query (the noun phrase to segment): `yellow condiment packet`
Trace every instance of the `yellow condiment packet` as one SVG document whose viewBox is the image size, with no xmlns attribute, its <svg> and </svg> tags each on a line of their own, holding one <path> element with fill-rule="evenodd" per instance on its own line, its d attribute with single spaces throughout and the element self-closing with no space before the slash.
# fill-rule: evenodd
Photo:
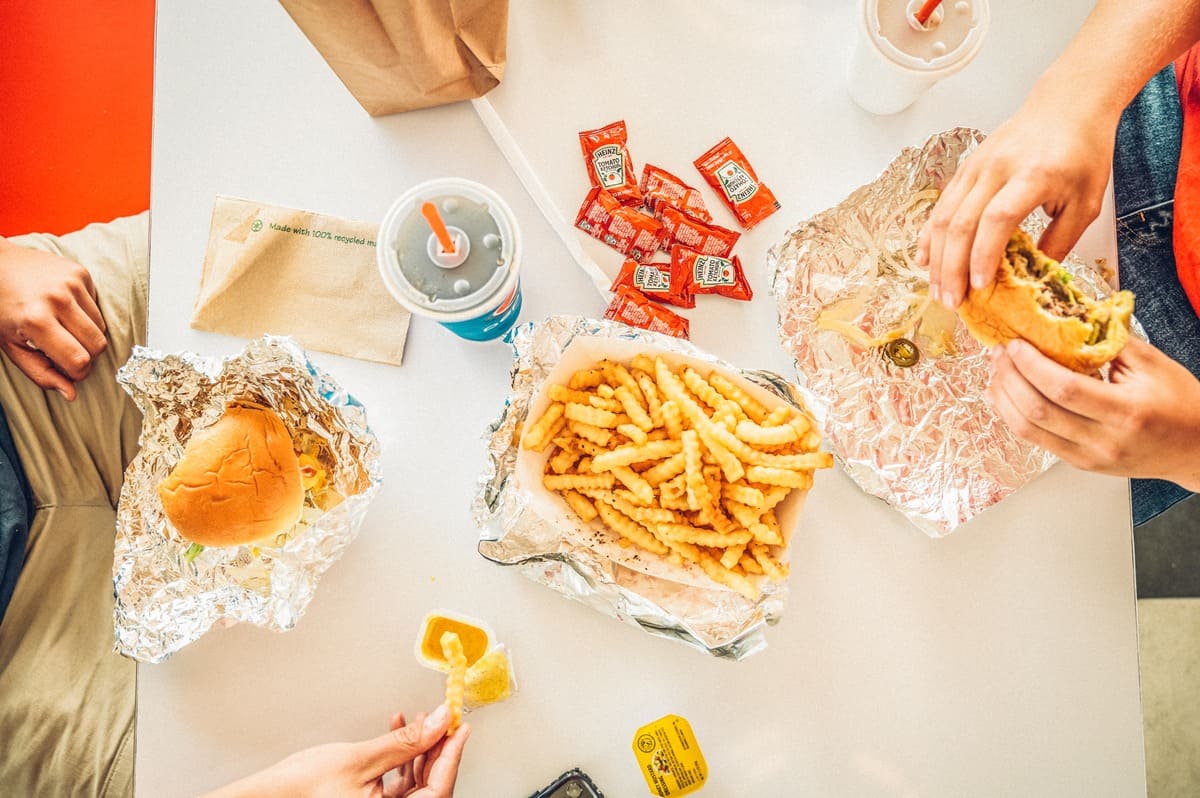
<svg viewBox="0 0 1200 798">
<path fill-rule="evenodd" d="M 484 655 L 467 670 L 465 685 L 465 700 L 467 708 L 472 708 L 502 701 L 510 697 L 512 693 L 512 678 L 509 660 L 504 646 L 496 646 Z"/>
<path fill-rule="evenodd" d="M 632 747 L 651 794 L 662 797 L 688 795 L 700 789 L 707 779 L 708 768 L 690 725 L 686 719 L 676 715 L 667 715 L 639 729 L 635 735 Z"/>
</svg>

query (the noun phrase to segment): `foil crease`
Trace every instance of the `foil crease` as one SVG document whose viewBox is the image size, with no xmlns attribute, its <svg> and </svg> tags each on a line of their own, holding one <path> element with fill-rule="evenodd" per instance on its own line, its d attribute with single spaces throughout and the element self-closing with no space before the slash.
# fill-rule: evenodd
<svg viewBox="0 0 1200 798">
<path fill-rule="evenodd" d="M 142 411 L 141 450 L 127 469 L 118 507 L 114 562 L 116 650 L 141 662 L 159 663 L 212 628 L 243 622 L 283 632 L 293 627 L 311 600 L 320 577 L 355 538 L 369 504 L 380 486 L 379 445 L 367 424 L 365 409 L 326 373 L 317 368 L 291 338 L 267 336 L 248 344 L 240 354 L 220 361 L 190 353 L 166 354 L 138 346 L 116 377 Z M 324 511 L 306 504 L 300 523 L 273 544 L 205 549 L 189 563 L 184 555 L 190 544 L 175 532 L 165 517 L 156 490 L 180 458 L 191 434 L 218 421 L 228 402 L 251 400 L 272 407 L 294 434 L 300 432 L 324 440 L 334 464 L 328 476 L 330 486 L 345 499 Z"/>
<path fill-rule="evenodd" d="M 884 499 L 929 536 L 944 536 L 1055 464 L 1055 456 L 1016 437 L 982 397 L 989 380 L 987 353 L 954 315 L 951 345 L 915 335 L 921 359 L 911 368 L 896 367 L 877 348 L 863 349 L 836 331 L 818 327 L 819 318 L 832 307 L 860 303 L 861 311 L 850 322 L 874 337 L 897 324 L 914 292 L 927 291 L 927 272 L 914 265 L 917 239 L 933 201 L 914 206 L 912 198 L 942 187 L 985 136 L 977 130 L 956 128 L 931 137 L 921 148 L 906 147 L 875 181 L 858 189 L 839 204 L 793 226 L 768 254 L 777 301 L 781 344 L 794 356 L 803 394 L 823 421 L 821 430 L 842 467 L 867 493 Z M 1107 296 L 1112 290 L 1099 271 L 1072 254 L 1063 264 L 1075 277 L 1074 285 L 1091 296 Z M 1022 225 L 1037 241 L 1046 220 L 1035 214 Z"/>
<path fill-rule="evenodd" d="M 572 316 L 558 316 L 516 328 L 509 336 L 514 351 L 512 390 L 499 417 L 487 428 L 488 457 L 470 513 L 480 531 L 479 553 L 494 563 L 517 567 L 524 576 L 604 613 L 660 637 L 673 638 L 717 657 L 740 660 L 766 648 L 765 627 L 780 620 L 787 597 L 787 583 L 765 583 L 759 600 L 754 603 L 727 589 L 710 589 L 655 577 L 625 566 L 567 539 L 562 530 L 530 508 L 530 494 L 515 479 L 518 444 L 530 403 L 569 344 L 579 335 L 628 340 L 708 361 L 724 371 L 739 374 L 794 405 L 801 402 L 796 386 L 775 373 L 742 370 L 701 351 L 686 341 L 608 321 Z"/>
</svg>

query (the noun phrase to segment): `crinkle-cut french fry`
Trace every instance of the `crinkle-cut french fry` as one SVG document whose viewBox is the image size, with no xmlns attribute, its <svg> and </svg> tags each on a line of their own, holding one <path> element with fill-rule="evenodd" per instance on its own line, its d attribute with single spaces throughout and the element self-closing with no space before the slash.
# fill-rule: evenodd
<svg viewBox="0 0 1200 798">
<path fill-rule="evenodd" d="M 576 390 L 580 390 L 590 388 L 596 388 L 604 383 L 605 378 L 603 368 L 592 368 L 577 371 L 571 376 L 568 382 L 569 389 Z"/>
<path fill-rule="evenodd" d="M 565 407 L 565 415 L 568 420 L 585 423 L 595 427 L 608 428 L 614 428 L 623 423 L 627 423 L 631 420 L 625 415 L 587 405 L 575 403 L 567 403 Z"/>
<path fill-rule="evenodd" d="M 748 544 L 744 543 L 728 547 L 719 559 L 720 564 L 727 569 L 732 569 L 739 564 Z"/>
<path fill-rule="evenodd" d="M 820 446 L 821 440 L 820 433 L 814 429 L 806 433 L 802 440 L 802 444 L 805 449 L 809 451 L 814 451 Z"/>
<path fill-rule="evenodd" d="M 630 365 L 631 369 L 640 370 L 648 374 L 653 373 L 654 367 L 654 359 L 644 353 L 639 353 L 632 358 Z"/>
<path fill-rule="evenodd" d="M 576 445 L 578 439 L 573 435 L 560 435 L 552 440 L 553 444 L 560 449 L 579 451 Z"/>
<path fill-rule="evenodd" d="M 798 414 L 787 423 L 797 430 L 797 433 L 802 436 L 810 432 L 814 431 L 814 425 L 813 420 L 806 414 Z"/>
<path fill-rule="evenodd" d="M 762 506 L 765 498 L 763 492 L 744 483 L 735 482 L 725 484 L 722 491 L 723 498 L 736 501 L 753 508 Z"/>
<path fill-rule="evenodd" d="M 757 423 L 761 423 L 768 415 L 768 410 L 762 403 L 752 397 L 729 379 L 715 372 L 709 375 L 709 382 L 716 391 L 726 398 L 737 403 L 745 412 L 749 418 Z"/>
<path fill-rule="evenodd" d="M 686 524 L 670 523 L 662 523 L 654 526 L 654 531 L 662 538 L 689 543 L 696 545 L 725 549 L 731 546 L 748 543 L 751 539 L 751 535 L 748 531 L 742 530 L 728 534 L 724 534 L 707 529 Z"/>
<path fill-rule="evenodd" d="M 771 510 L 781 503 L 787 496 L 791 492 L 791 488 L 784 486 L 762 486 L 764 497 L 762 508 L 764 513 Z"/>
<path fill-rule="evenodd" d="M 800 454 L 776 455 L 758 453 L 758 462 L 752 463 L 755 465 L 800 471 L 828 468 L 833 466 L 833 455 L 829 452 L 814 451 Z"/>
<path fill-rule="evenodd" d="M 581 455 L 579 451 L 572 447 L 560 449 L 550 457 L 547 463 L 549 467 L 554 473 L 559 474 L 567 473 L 578 461 Z"/>
<path fill-rule="evenodd" d="M 797 489 L 807 489 L 811 487 L 813 479 L 811 472 L 791 470 L 787 469 L 756 465 L 747 467 L 746 476 L 749 481 Z"/>
<path fill-rule="evenodd" d="M 785 405 L 781 405 L 772 410 L 762 421 L 760 426 L 765 427 L 775 427 L 786 423 L 793 415 L 795 411 L 789 406 Z"/>
<path fill-rule="evenodd" d="M 582 438 L 576 438 L 573 445 L 588 456 L 589 454 L 588 462 L 590 465 L 590 458 L 609 450 L 604 447 L 592 441 Z M 584 470 L 581 466 L 577 465 L 576 470 L 579 473 L 591 473 Z"/>
<path fill-rule="evenodd" d="M 548 395 L 552 401 L 564 403 L 571 402 L 587 404 L 593 395 L 582 390 L 575 390 L 559 384 L 551 384 L 548 390 Z"/>
<path fill-rule="evenodd" d="M 593 472 L 598 472 L 610 469 L 616 466 L 628 465 L 638 462 L 664 459 L 682 451 L 682 442 L 678 440 L 665 440 L 663 441 L 651 441 L 641 445 L 626 445 L 608 451 L 603 454 L 595 456 L 592 463 Z"/>
<path fill-rule="evenodd" d="M 602 361 L 607 380 L 614 388 L 625 387 L 629 389 L 636 399 L 638 403 L 644 405 L 645 400 L 637 383 L 624 365 L 610 360 Z"/>
<path fill-rule="evenodd" d="M 602 447 L 606 447 L 610 443 L 613 434 L 612 430 L 598 427 L 578 421 L 568 421 L 568 429 L 580 438 L 587 440 Z"/>
<path fill-rule="evenodd" d="M 604 489 L 611 488 L 615 481 L 615 476 L 610 472 L 589 475 L 583 474 L 543 475 L 543 484 L 547 489 L 556 491 L 567 489 L 595 488 Z"/>
<path fill-rule="evenodd" d="M 684 497 L 686 501 L 686 473 L 683 472 L 661 483 L 658 487 L 661 496 L 675 498 Z"/>
<path fill-rule="evenodd" d="M 622 412 L 622 408 L 621 403 L 614 398 L 606 398 L 595 395 L 589 395 L 587 402 L 590 406 L 603 410 L 619 414 Z"/>
<path fill-rule="evenodd" d="M 645 507 L 629 501 L 627 497 L 619 495 L 624 492 L 618 490 L 604 496 L 598 500 L 608 504 L 627 516 L 644 525 L 663 523 L 680 523 L 680 516 L 671 510 L 660 507 Z"/>
<path fill-rule="evenodd" d="M 605 382 L 596 387 L 597 394 L 605 398 L 614 398 L 615 390 L 613 386 Z"/>
<path fill-rule="evenodd" d="M 441 634 L 440 643 L 443 655 L 449 666 L 445 690 L 445 702 L 450 711 L 450 723 L 446 735 L 452 735 L 461 725 L 464 704 L 467 661 L 460 638 L 455 632 L 448 631 Z"/>
<path fill-rule="evenodd" d="M 760 544 L 781 545 L 783 540 L 779 532 L 761 521 L 757 523 L 751 524 L 748 528 L 754 540 Z"/>
<path fill-rule="evenodd" d="M 747 573 L 752 574 L 760 575 L 764 573 L 762 568 L 754 558 L 748 552 L 741 555 L 738 563 Z"/>
<path fill-rule="evenodd" d="M 727 499 L 724 503 L 724 507 L 733 518 L 742 526 L 748 529 L 759 523 L 762 515 L 764 511 L 760 508 L 751 507 L 735 500 Z"/>
<path fill-rule="evenodd" d="M 678 404 L 669 400 L 662 403 L 661 410 L 663 415 L 664 425 L 668 432 L 669 437 L 673 439 L 680 439 L 683 430 L 682 421 L 682 414 Z"/>
<path fill-rule="evenodd" d="M 657 487 L 664 482 L 684 472 L 685 466 L 685 457 L 682 452 L 661 461 L 640 474 L 652 487 Z"/>
<path fill-rule="evenodd" d="M 623 435 L 636 445 L 640 445 L 645 443 L 649 440 L 647 432 L 634 424 L 624 424 L 617 427 L 617 432 Z"/>
<path fill-rule="evenodd" d="M 550 433 L 556 424 L 564 415 L 565 407 L 562 403 L 556 402 L 551 404 L 538 420 L 526 430 L 524 437 L 524 447 L 536 451 L 542 451 L 551 439 Z"/>
<path fill-rule="evenodd" d="M 695 430 L 685 430 L 682 435 L 682 444 L 685 457 L 685 482 L 689 507 L 696 511 L 704 510 L 711 502 L 707 487 L 703 477 L 701 451 L 699 436 Z"/>
<path fill-rule="evenodd" d="M 724 399 L 697 371 L 690 367 L 685 367 L 682 372 L 682 379 L 687 388 L 702 402 L 715 411 L 720 409 Z"/>
<path fill-rule="evenodd" d="M 661 428 L 657 428 L 646 434 L 647 438 L 652 441 L 657 440 L 668 440 L 670 437 L 666 429 Z"/>
<path fill-rule="evenodd" d="M 766 575 L 773 581 L 778 582 L 787 578 L 788 568 L 774 557 L 766 545 L 758 542 L 750 542 L 749 550 L 755 561 L 759 564 Z"/>
<path fill-rule="evenodd" d="M 655 429 L 663 426 L 662 401 L 653 379 L 648 373 L 641 371 L 634 371 L 634 376 L 646 399 L 648 414 Z"/>
<path fill-rule="evenodd" d="M 705 467 L 711 466 L 716 468 L 717 462 L 715 458 L 708 449 L 707 447 L 702 447 L 701 452 L 701 460 Z"/>
<path fill-rule="evenodd" d="M 735 482 L 741 479 L 745 473 L 743 465 L 733 453 L 719 442 L 714 436 L 706 435 L 706 430 L 702 429 L 698 432 L 705 446 L 719 466 L 727 482 Z"/>
<path fill-rule="evenodd" d="M 730 570 L 723 568 L 718 560 L 706 552 L 700 552 L 698 562 L 701 568 L 709 578 L 718 583 L 733 589 L 744 597 L 751 601 L 756 601 L 759 596 L 759 590 L 747 577 Z"/>
<path fill-rule="evenodd" d="M 595 519 L 598 515 L 595 505 L 587 497 L 576 491 L 566 490 L 561 494 L 568 505 L 571 509 L 584 523 L 588 523 Z"/>
<path fill-rule="evenodd" d="M 642 548 L 653 553 L 665 555 L 669 549 L 647 528 L 605 503 L 598 503 L 597 508 L 601 519 L 608 528 Z"/>
<path fill-rule="evenodd" d="M 626 386 L 622 386 L 616 389 L 615 396 L 622 408 L 634 424 L 647 433 L 654 428 L 653 422 L 642 404 Z"/>
<path fill-rule="evenodd" d="M 547 441 L 559 436 L 565 431 L 567 422 L 566 417 L 561 417 L 555 421 L 546 435 Z M 542 445 L 544 450 L 545 441 Z"/>
<path fill-rule="evenodd" d="M 675 511 L 682 512 L 688 511 L 689 507 L 686 495 L 682 494 L 668 496 L 666 495 L 660 496 L 659 503 L 661 507 Z"/>
<path fill-rule="evenodd" d="M 737 437 L 748 444 L 759 446 L 768 445 L 779 445 L 786 444 L 799 439 L 800 435 L 796 428 L 790 424 L 784 424 L 770 427 L 760 426 L 749 421 L 744 421 L 737 424 L 735 431 Z"/>
<path fill-rule="evenodd" d="M 573 473 L 580 474 L 591 474 L 590 468 L 591 458 L 590 456 L 585 456 L 577 462 Z M 581 444 L 587 442 L 583 441 L 580 441 Z"/>
<path fill-rule="evenodd" d="M 631 491 L 641 505 L 649 505 L 653 503 L 655 496 L 655 490 L 642 478 L 628 466 L 616 466 L 610 470 L 614 476 Z"/>
</svg>

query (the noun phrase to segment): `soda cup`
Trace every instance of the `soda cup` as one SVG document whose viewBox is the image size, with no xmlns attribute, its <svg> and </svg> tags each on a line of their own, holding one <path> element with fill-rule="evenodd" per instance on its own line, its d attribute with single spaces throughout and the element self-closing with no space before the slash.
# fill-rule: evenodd
<svg viewBox="0 0 1200 798">
<path fill-rule="evenodd" d="M 939 81 L 962 70 L 978 53 L 990 20 L 989 0 L 945 0 L 922 27 L 916 20 L 916 13 L 923 4 L 920 0 L 859 0 L 856 24 L 858 35 L 854 53 L 848 71 L 848 85 L 851 98 L 865 110 L 880 115 L 894 114 L 908 107 L 923 93 Z"/>
<path fill-rule="evenodd" d="M 383 282 L 395 299 L 412 313 L 432 318 L 460 337 L 475 341 L 489 341 L 505 334 L 515 324 L 521 309 L 519 270 L 521 255 L 520 233 L 511 209 L 498 194 L 477 182 L 459 178 L 438 178 L 409 189 L 391 206 L 380 225 L 376 256 Z M 454 245 L 450 250 L 444 246 L 422 210 L 426 203 L 432 203 Z"/>
</svg>

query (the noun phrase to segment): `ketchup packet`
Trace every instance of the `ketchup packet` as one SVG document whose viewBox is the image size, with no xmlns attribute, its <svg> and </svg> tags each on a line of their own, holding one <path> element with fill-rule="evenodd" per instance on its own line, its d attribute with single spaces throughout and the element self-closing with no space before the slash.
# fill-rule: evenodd
<svg viewBox="0 0 1200 798">
<path fill-rule="evenodd" d="M 580 132 L 579 138 L 591 185 L 599 187 L 609 192 L 623 205 L 641 206 L 643 200 L 627 145 L 627 130 L 623 120 L 596 130 Z"/>
<path fill-rule="evenodd" d="M 699 190 L 686 184 L 676 176 L 656 166 L 646 164 L 643 170 L 640 186 L 647 208 L 657 216 L 661 214 L 661 207 L 670 206 L 684 211 L 693 217 L 705 223 L 711 222 L 712 217 L 708 211 Z"/>
<path fill-rule="evenodd" d="M 727 137 L 693 162 L 707 182 L 720 194 L 745 229 L 750 229 L 780 208 L 780 204 L 768 187 L 759 181 L 755 171 L 739 148 Z"/>
<path fill-rule="evenodd" d="M 660 247 L 666 230 L 662 222 L 637 210 L 623 206 L 617 199 L 600 187 L 595 187 L 588 194 L 576 218 L 576 227 L 638 262 L 647 262 Z"/>
<path fill-rule="evenodd" d="M 622 286 L 636 289 L 652 300 L 690 309 L 695 307 L 695 301 L 692 289 L 693 280 L 691 270 L 685 265 L 676 265 L 674 258 L 670 264 L 663 263 L 641 264 L 629 258 L 624 263 L 610 290 L 615 292 Z"/>
<path fill-rule="evenodd" d="M 620 285 L 603 318 L 622 322 L 629 325 L 685 339 L 689 338 L 689 323 L 687 319 L 660 305 L 656 305 L 635 289 Z"/>
<path fill-rule="evenodd" d="M 660 245 L 664 251 L 669 251 L 673 245 L 680 245 L 704 254 L 728 257 L 741 234 L 735 231 L 715 225 L 707 224 L 672 206 L 664 206 L 661 210 L 661 220 L 665 230 L 665 235 Z"/>
<path fill-rule="evenodd" d="M 671 266 L 672 274 L 679 272 L 687 274 L 691 282 L 691 291 L 695 294 L 715 294 L 738 300 L 748 301 L 752 299 L 753 293 L 738 257 L 727 258 L 710 255 L 704 255 L 677 245 L 671 249 Z"/>
</svg>

